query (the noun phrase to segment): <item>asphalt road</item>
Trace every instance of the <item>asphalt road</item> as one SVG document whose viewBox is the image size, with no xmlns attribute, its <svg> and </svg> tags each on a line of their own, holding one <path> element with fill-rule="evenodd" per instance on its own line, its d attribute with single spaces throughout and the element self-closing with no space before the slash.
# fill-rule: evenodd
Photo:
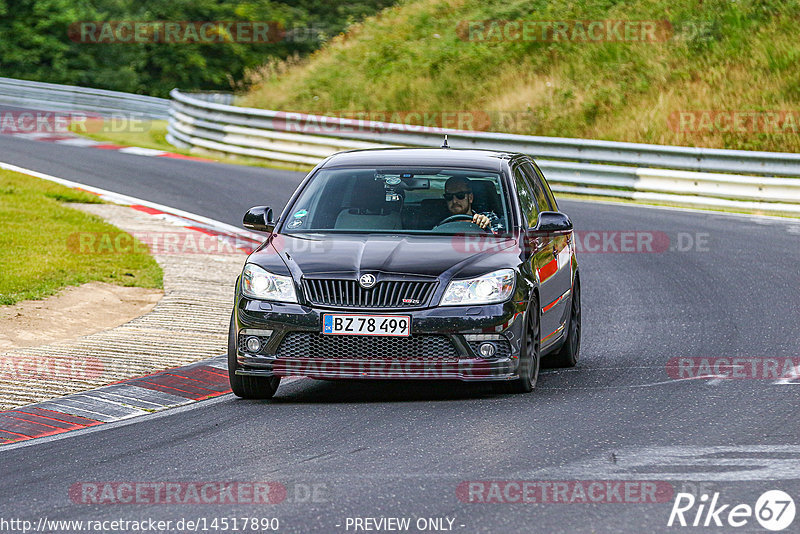
<svg viewBox="0 0 800 534">
<path fill-rule="evenodd" d="M 50 142 L 41 142 L 0 134 L 0 161 L 70 180 L 151 201 L 205 216 L 240 227 L 243 214 L 252 206 L 273 204 L 282 208 L 304 175 L 296 172 L 207 162 L 135 155 L 109 150 L 76 147 Z"/>
<path fill-rule="evenodd" d="M 0 518 L 77 520 L 186 519 L 237 517 L 279 518 L 282 532 L 366 532 L 355 528 L 354 518 L 409 518 L 413 533 L 420 518 L 452 519 L 453 532 L 571 532 L 764 531 L 753 516 L 740 528 L 667 527 L 676 492 L 719 493 L 719 504 L 754 504 L 764 491 L 778 488 L 800 499 L 800 425 L 796 414 L 800 380 L 750 379 L 675 380 L 667 373 L 667 362 L 676 357 L 800 357 L 799 222 L 564 201 L 560 205 L 573 219 L 582 234 L 583 244 L 612 243 L 614 231 L 657 232 L 658 241 L 668 234 L 672 248 L 650 253 L 579 252 L 583 289 L 584 333 L 581 362 L 575 370 L 545 370 L 533 395 L 500 395 L 481 384 L 327 382 L 302 379 L 282 386 L 271 402 L 243 401 L 230 395 L 184 408 L 0 451 L 3 486 Z M 262 203 L 281 208 L 300 176 L 262 169 L 122 155 L 0 136 L 0 160 L 81 182 L 152 200 L 237 225 L 245 208 Z M 278 504 L 83 504 L 68 493 L 77 483 L 120 482 L 276 482 L 287 488 L 287 498 Z M 456 489 L 471 481 L 584 481 L 665 482 L 671 492 L 658 503 L 474 503 Z M 786 531 L 800 531 L 800 517 Z M 697 505 L 684 516 L 692 523 Z"/>
</svg>

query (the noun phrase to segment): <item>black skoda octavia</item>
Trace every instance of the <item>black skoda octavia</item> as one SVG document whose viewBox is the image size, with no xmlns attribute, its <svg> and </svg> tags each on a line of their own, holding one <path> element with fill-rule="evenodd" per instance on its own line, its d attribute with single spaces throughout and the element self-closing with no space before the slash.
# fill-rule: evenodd
<svg viewBox="0 0 800 534">
<path fill-rule="evenodd" d="M 509 152 L 444 149 L 382 149 L 339 153 L 324 160 L 303 181 L 276 222 L 269 207 L 253 207 L 244 217 L 244 227 L 270 234 L 264 243 L 250 255 L 238 280 L 228 343 L 229 378 L 233 392 L 243 398 L 270 398 L 284 375 L 329 379 L 445 379 L 495 381 L 508 392 L 530 392 L 536 384 L 541 359 L 554 366 L 574 366 L 578 360 L 581 334 L 580 281 L 570 218 L 558 210 L 557 202 L 537 165 L 527 156 Z"/>
</svg>

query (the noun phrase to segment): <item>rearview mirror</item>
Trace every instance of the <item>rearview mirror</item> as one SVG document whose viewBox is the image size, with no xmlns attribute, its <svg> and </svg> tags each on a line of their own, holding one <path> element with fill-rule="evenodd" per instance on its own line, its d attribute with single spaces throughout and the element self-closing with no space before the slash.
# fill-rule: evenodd
<svg viewBox="0 0 800 534">
<path fill-rule="evenodd" d="M 245 214 L 243 218 L 243 226 L 246 228 L 257 231 L 270 233 L 275 229 L 275 224 L 273 221 L 273 213 L 271 208 L 264 206 L 258 206 L 249 209 Z"/>
<path fill-rule="evenodd" d="M 544 211 L 539 213 L 536 227 L 532 229 L 533 232 L 538 233 L 561 234 L 568 233 L 573 230 L 573 225 L 570 219 L 566 214 L 560 212 Z"/>
</svg>

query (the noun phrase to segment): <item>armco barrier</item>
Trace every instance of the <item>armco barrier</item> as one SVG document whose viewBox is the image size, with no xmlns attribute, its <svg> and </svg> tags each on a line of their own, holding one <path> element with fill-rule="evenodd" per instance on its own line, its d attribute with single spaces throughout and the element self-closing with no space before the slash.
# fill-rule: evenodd
<svg viewBox="0 0 800 534">
<path fill-rule="evenodd" d="M 123 113 L 134 114 L 153 119 L 167 119 L 170 101 L 165 99 L 114 91 L 30 81 L 0 77 L 0 105 L 52 111 L 80 111 L 98 113 Z"/>
<path fill-rule="evenodd" d="M 370 122 L 367 129 L 361 121 L 233 106 L 233 95 L 218 93 L 184 93 L 176 89 L 171 92 L 172 100 L 104 90 L 0 78 L 0 105 L 37 109 L 139 114 L 148 118 L 169 119 L 167 140 L 186 149 L 193 147 L 308 167 L 334 153 L 344 150 L 393 146 L 440 146 L 445 133 L 454 148 L 479 148 L 528 153 L 534 157 L 557 192 L 629 198 L 715 208 L 732 208 L 800 213 L 800 154 L 710 149 L 468 131 L 439 128 L 412 128 L 404 124 Z M 292 130 L 287 124 L 323 124 L 326 135 L 310 134 Z"/>
<path fill-rule="evenodd" d="M 173 89 L 167 139 L 178 146 L 194 147 L 300 165 L 313 165 L 331 154 L 343 150 L 392 146 L 440 146 L 446 133 L 453 148 L 478 148 L 527 153 L 534 157 L 557 192 L 628 198 L 714 208 L 729 208 L 800 213 L 800 154 L 695 148 L 467 131 L 439 128 L 413 128 L 403 124 L 370 122 L 366 128 L 363 121 L 233 106 L 229 95 L 193 95 Z M 301 133 L 305 123 L 315 134 Z"/>
</svg>

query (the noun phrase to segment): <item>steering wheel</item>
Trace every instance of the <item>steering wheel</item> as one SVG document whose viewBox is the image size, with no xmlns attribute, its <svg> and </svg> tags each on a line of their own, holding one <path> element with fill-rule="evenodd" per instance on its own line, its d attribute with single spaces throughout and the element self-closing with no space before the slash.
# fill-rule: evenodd
<svg viewBox="0 0 800 534">
<path fill-rule="evenodd" d="M 492 233 L 491 227 L 481 228 L 480 226 L 473 222 L 473 216 L 464 214 L 459 214 L 457 215 L 453 215 L 448 217 L 439 223 L 435 228 L 441 227 L 447 224 L 458 223 L 469 223 L 478 228 L 486 232 Z M 464 231 L 465 230 L 470 227 L 464 227 Z"/>
<path fill-rule="evenodd" d="M 472 222 L 474 216 L 463 214 L 453 215 L 448 217 L 440 222 L 437 226 L 440 226 L 449 223 L 459 221 L 467 221 Z"/>
</svg>

